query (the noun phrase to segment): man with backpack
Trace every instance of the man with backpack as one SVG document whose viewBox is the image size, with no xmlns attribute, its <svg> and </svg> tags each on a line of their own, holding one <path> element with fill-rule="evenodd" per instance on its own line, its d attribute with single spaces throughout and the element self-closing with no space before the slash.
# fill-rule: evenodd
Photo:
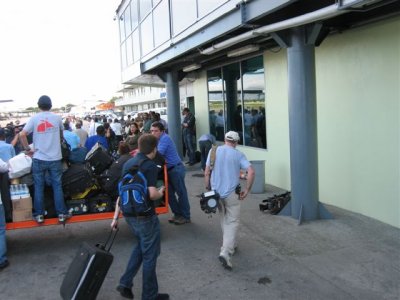
<svg viewBox="0 0 400 300">
<path fill-rule="evenodd" d="M 112 229 L 118 227 L 118 217 L 121 210 L 127 223 L 132 230 L 137 239 L 136 244 L 131 254 L 126 270 L 120 279 L 117 289 L 123 297 L 130 299 L 135 298 L 132 292 L 133 280 L 141 265 L 143 274 L 142 283 L 142 299 L 151 300 L 158 300 L 169 299 L 169 294 L 158 294 L 158 285 L 156 271 L 156 266 L 157 258 L 160 253 L 160 225 L 152 200 L 156 200 L 160 198 L 164 195 L 165 187 L 156 188 L 158 169 L 156 165 L 152 160 L 156 157 L 158 140 L 157 138 L 150 134 L 144 134 L 139 139 L 139 153 L 125 163 L 122 172 L 123 176 L 119 184 L 119 197 L 117 201 L 113 220 L 111 224 Z"/>
</svg>

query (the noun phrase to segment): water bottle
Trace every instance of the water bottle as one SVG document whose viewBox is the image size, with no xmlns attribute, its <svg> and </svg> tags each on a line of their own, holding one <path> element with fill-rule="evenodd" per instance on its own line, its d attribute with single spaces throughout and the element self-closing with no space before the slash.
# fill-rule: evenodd
<svg viewBox="0 0 400 300">
<path fill-rule="evenodd" d="M 16 193 L 17 199 L 20 199 L 23 195 L 22 186 L 21 184 L 17 184 L 16 187 Z"/>
<path fill-rule="evenodd" d="M 10 195 L 12 200 L 15 200 L 16 198 L 16 194 L 15 185 L 10 185 Z"/>
<path fill-rule="evenodd" d="M 22 184 L 21 191 L 22 189 L 22 194 L 21 196 L 22 198 L 26 198 L 30 197 L 29 190 L 26 184 Z"/>
</svg>

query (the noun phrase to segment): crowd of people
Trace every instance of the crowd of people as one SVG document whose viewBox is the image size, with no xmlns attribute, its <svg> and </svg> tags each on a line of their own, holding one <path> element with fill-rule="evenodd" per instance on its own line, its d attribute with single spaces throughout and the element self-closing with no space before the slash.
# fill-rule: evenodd
<svg viewBox="0 0 400 300">
<path fill-rule="evenodd" d="M 141 266 L 143 274 L 142 287 L 142 299 L 169 299 L 169 294 L 158 293 L 158 284 L 156 272 L 156 262 L 161 250 L 160 225 L 152 202 L 163 196 L 166 187 L 157 187 L 157 167 L 153 160 L 158 156 L 165 160 L 168 178 L 168 201 L 172 214 L 168 222 L 177 225 L 191 224 L 191 208 L 185 181 L 186 169 L 174 142 L 167 134 L 167 123 L 154 113 L 145 113 L 133 120 L 129 115 L 127 120 L 110 120 L 104 117 L 88 117 L 82 120 L 73 117 L 62 120 L 60 116 L 50 112 L 52 105 L 51 99 L 44 95 L 38 99 L 39 113 L 29 119 L 10 141 L 6 142 L 4 127 L 0 129 L 0 179 L 2 183 L 8 181 L 7 170 L 7 162 L 20 150 L 32 156 L 32 170 L 34 186 L 33 209 L 33 217 L 40 224 L 44 222 L 43 192 L 46 179 L 46 174 L 50 174 L 50 181 L 54 194 L 54 199 L 59 221 L 64 222 L 71 217 L 64 203 L 61 178 L 63 170 L 62 161 L 61 144 L 64 139 L 72 149 L 85 148 L 87 152 L 98 142 L 113 155 L 118 153 L 118 149 L 125 149 L 122 154 L 126 156 L 120 175 L 120 179 L 135 166 L 140 168 L 147 180 L 148 196 L 147 200 L 152 207 L 151 213 L 136 213 L 123 216 L 137 238 L 125 271 L 120 279 L 117 289 L 123 297 L 133 299 L 133 280 Z M 223 267 L 232 270 L 232 258 L 237 248 L 237 235 L 239 224 L 241 202 L 249 193 L 254 180 L 254 169 L 243 153 L 235 148 L 241 139 L 237 132 L 229 131 L 224 136 L 224 143 L 216 148 L 215 155 L 211 158 L 211 148 L 216 142 L 215 136 L 211 133 L 201 136 L 198 140 L 201 151 L 201 167 L 204 172 L 204 189 L 215 191 L 220 196 L 218 208 L 221 219 L 222 239 L 221 249 L 218 257 Z M 187 107 L 182 110 L 182 137 L 188 159 L 185 163 L 191 166 L 198 162 L 195 157 L 196 143 L 196 119 Z M 0 271 L 9 265 L 6 253 L 5 228 L 6 219 L 3 205 L 1 200 L 7 193 L 8 186 L 2 184 L 0 203 Z M 116 229 L 120 215 L 119 196 L 111 226 Z M 246 186 L 239 188 L 239 178 L 240 170 L 247 170 Z M 139 163 L 145 159 L 145 163 Z M 236 174 L 238 176 L 226 176 Z"/>
</svg>

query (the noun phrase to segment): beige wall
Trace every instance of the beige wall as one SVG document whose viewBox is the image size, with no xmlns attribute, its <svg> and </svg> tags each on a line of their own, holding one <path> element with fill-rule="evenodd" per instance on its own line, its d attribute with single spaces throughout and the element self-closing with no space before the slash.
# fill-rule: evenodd
<svg viewBox="0 0 400 300">
<path fill-rule="evenodd" d="M 397 227 L 400 227 L 400 76 L 400 34 L 400 17 L 390 20 L 358 28 L 328 37 L 316 51 L 319 176 L 320 201 L 366 215 Z M 286 50 L 282 49 L 277 53 L 266 51 L 264 57 L 266 84 L 267 151 L 244 147 L 240 147 L 250 160 L 261 159 L 266 161 L 266 182 L 290 190 L 290 171 L 288 109 L 288 84 Z M 201 134 L 208 131 L 208 118 L 206 73 L 202 72 L 194 87 L 197 118 L 200 110 L 202 116 L 199 125 Z"/>
</svg>

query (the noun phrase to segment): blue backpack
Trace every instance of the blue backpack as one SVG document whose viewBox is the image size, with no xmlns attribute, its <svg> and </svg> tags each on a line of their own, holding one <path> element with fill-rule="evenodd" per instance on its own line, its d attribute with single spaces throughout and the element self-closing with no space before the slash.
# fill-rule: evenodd
<svg viewBox="0 0 400 300">
<path fill-rule="evenodd" d="M 128 173 L 126 173 L 120 181 L 118 185 L 119 194 L 120 198 L 120 208 L 124 216 L 133 216 L 150 214 L 152 211 L 152 207 L 149 198 L 148 190 L 147 185 L 147 180 L 141 171 L 140 168 L 143 162 L 148 159 L 144 159 L 139 162 L 139 165 L 131 168 Z"/>
</svg>

